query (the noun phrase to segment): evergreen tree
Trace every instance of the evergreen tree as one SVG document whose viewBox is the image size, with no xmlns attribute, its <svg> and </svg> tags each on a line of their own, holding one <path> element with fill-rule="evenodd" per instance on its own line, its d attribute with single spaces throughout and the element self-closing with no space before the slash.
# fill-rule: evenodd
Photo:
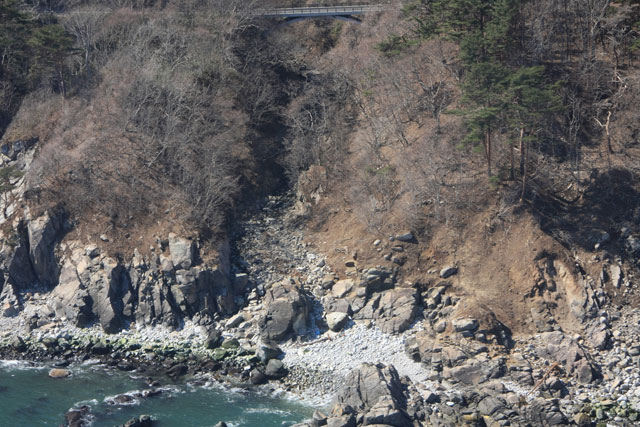
<svg viewBox="0 0 640 427">
<path fill-rule="evenodd" d="M 63 96 L 66 96 L 65 76 L 64 73 L 65 67 L 64 63 L 66 58 L 77 51 L 73 47 L 74 41 L 73 37 L 67 33 L 62 25 L 56 24 L 49 24 L 36 29 L 27 43 L 32 49 L 34 56 L 30 74 L 32 78 L 49 73 L 53 74 L 53 78 Z"/>
<path fill-rule="evenodd" d="M 487 61 L 471 65 L 463 85 L 463 109 L 456 112 L 464 117 L 466 127 L 468 132 L 464 142 L 482 146 L 486 159 L 488 176 L 492 177 L 492 149 L 493 135 L 496 129 L 500 127 L 504 108 L 503 94 L 506 89 L 508 70 L 498 62 Z"/>
<path fill-rule="evenodd" d="M 545 78 L 543 65 L 518 68 L 508 76 L 507 103 L 507 118 L 510 128 L 517 130 L 520 155 L 520 174 L 522 178 L 522 188 L 521 199 L 525 196 L 528 171 L 528 158 L 531 143 L 537 140 L 541 127 L 551 113 L 556 112 L 562 108 L 561 100 L 556 92 L 558 84 L 548 83 Z M 513 144 L 510 144 L 511 172 L 511 177 L 514 178 Z"/>
<path fill-rule="evenodd" d="M 18 105 L 21 97 L 27 90 L 27 81 L 26 76 L 28 72 L 30 62 L 29 47 L 26 42 L 29 38 L 34 24 L 29 15 L 19 10 L 17 0 L 0 0 L 0 136 Z"/>
</svg>

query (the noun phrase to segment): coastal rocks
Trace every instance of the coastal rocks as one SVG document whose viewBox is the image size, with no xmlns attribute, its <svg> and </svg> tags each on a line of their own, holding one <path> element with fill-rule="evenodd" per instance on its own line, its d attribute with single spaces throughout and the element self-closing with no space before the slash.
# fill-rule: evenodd
<svg viewBox="0 0 640 427">
<path fill-rule="evenodd" d="M 59 368 L 55 368 L 50 370 L 48 374 L 50 378 L 60 379 L 70 377 L 72 372 L 66 369 Z"/>
<path fill-rule="evenodd" d="M 27 346 L 23 338 L 17 335 L 13 335 L 10 339 L 9 343 L 12 348 L 16 351 L 21 353 L 22 352 L 26 351 L 27 347 Z"/>
<path fill-rule="evenodd" d="M 275 343 L 271 343 L 260 341 L 257 346 L 256 355 L 262 363 L 266 364 L 269 360 L 278 358 L 282 355 L 282 351 Z"/>
<path fill-rule="evenodd" d="M 193 265 L 194 247 L 193 242 L 190 240 L 176 236 L 174 233 L 170 233 L 168 237 L 169 248 L 172 264 L 177 270 L 182 269 L 188 269 Z"/>
<path fill-rule="evenodd" d="M 125 295 L 130 292 L 130 287 L 129 278 L 124 267 L 115 260 L 110 258 L 105 258 L 97 269 L 88 270 L 85 275 L 79 276 L 85 279 L 85 285 L 93 302 L 93 313 L 97 316 L 104 331 L 108 333 L 113 333 L 119 331 L 122 327 L 123 318 L 124 300 Z"/>
<path fill-rule="evenodd" d="M 540 340 L 541 344 L 536 349 L 538 356 L 545 358 L 551 361 L 560 363 L 569 373 L 574 375 L 580 383 L 590 383 L 598 374 L 596 367 L 592 365 L 584 351 L 572 337 L 570 337 L 559 331 L 540 333 Z"/>
<path fill-rule="evenodd" d="M 67 260 L 63 266 L 60 276 L 59 284 L 52 291 L 49 305 L 58 317 L 65 318 L 77 327 L 83 327 L 87 325 L 93 317 L 92 308 L 92 301 L 86 289 L 84 289 L 78 277 L 76 267 L 71 260 Z"/>
<path fill-rule="evenodd" d="M 234 328 L 238 326 L 243 322 L 245 321 L 245 317 L 242 313 L 238 313 L 230 318 L 225 324 L 225 328 Z"/>
<path fill-rule="evenodd" d="M 342 298 L 351 292 L 355 285 L 353 279 L 343 279 L 345 280 L 340 280 L 334 284 L 331 290 L 331 293 L 334 298 Z"/>
<path fill-rule="evenodd" d="M 45 286 L 49 287 L 57 284 L 59 270 L 58 263 L 54 254 L 54 247 L 56 242 L 63 227 L 62 225 L 63 221 L 62 217 L 47 213 L 39 218 L 28 221 L 27 228 L 31 265 L 39 283 Z"/>
<path fill-rule="evenodd" d="M 117 427 L 151 427 L 153 426 L 153 422 L 150 416 L 148 415 L 141 415 L 140 417 L 136 417 L 131 419 L 124 424 Z"/>
<path fill-rule="evenodd" d="M 331 418 L 327 419 L 327 425 L 355 425 L 355 419 L 363 420 L 357 424 L 370 425 L 381 424 L 399 427 L 408 427 L 413 425 L 411 419 L 406 411 L 407 405 L 407 398 L 404 393 L 404 387 L 395 368 L 391 365 L 389 366 L 369 364 L 365 363 L 349 374 L 345 380 L 343 389 L 336 396 Z M 354 417 L 354 413 L 359 413 L 358 417 Z"/>
<path fill-rule="evenodd" d="M 283 281 L 273 284 L 266 294 L 263 301 L 266 307 L 266 312 L 258 321 L 261 336 L 267 340 L 280 341 L 286 338 L 289 334 L 294 333 L 299 334 L 304 332 L 308 326 L 309 320 L 310 304 L 307 298 L 295 285 L 291 279 L 285 279 Z"/>
<path fill-rule="evenodd" d="M 176 364 L 167 370 L 166 372 L 169 377 L 175 378 L 183 376 L 187 374 L 188 372 L 188 367 L 184 364 Z"/>
<path fill-rule="evenodd" d="M 287 375 L 287 370 L 284 365 L 283 362 L 277 359 L 270 359 L 267 364 L 264 372 L 267 377 L 271 379 L 278 379 L 283 377 Z"/>
<path fill-rule="evenodd" d="M 417 312 L 417 293 L 415 289 L 411 288 L 396 288 L 382 293 L 377 310 L 373 313 L 373 318 L 377 320 L 376 324 L 380 327 L 381 330 L 387 333 L 399 333 L 408 329 L 413 321 Z"/>
<path fill-rule="evenodd" d="M 337 395 L 334 402 L 337 404 L 347 405 L 359 411 L 366 410 L 373 407 L 382 397 L 391 401 L 400 406 L 406 405 L 406 398 L 403 393 L 403 387 L 396 369 L 392 366 L 385 366 L 381 364 L 374 364 L 364 363 L 359 368 L 352 371 L 345 379 L 343 388 Z"/>
<path fill-rule="evenodd" d="M 347 313 L 337 312 L 333 312 L 326 315 L 327 324 L 330 330 L 337 332 L 341 330 L 346 324 L 349 319 Z"/>
<path fill-rule="evenodd" d="M 395 236 L 395 240 L 397 240 L 403 242 L 411 242 L 415 239 L 414 234 L 410 231 L 405 231 L 405 232 L 398 234 Z"/>
<path fill-rule="evenodd" d="M 205 341 L 205 348 L 210 349 L 214 349 L 218 347 L 221 343 L 222 341 L 222 335 L 219 330 L 213 329 L 208 332 L 207 337 Z"/>
<path fill-rule="evenodd" d="M 89 415 L 90 411 L 89 406 L 83 405 L 82 407 L 70 409 L 65 415 L 65 426 L 70 427 L 85 427 L 91 425 L 91 423 L 87 416 Z"/>
<path fill-rule="evenodd" d="M 536 398 L 524 408 L 524 418 L 533 425 L 547 426 L 566 425 L 570 423 L 559 407 L 559 403 L 557 399 L 551 399 L 551 400 Z"/>
</svg>

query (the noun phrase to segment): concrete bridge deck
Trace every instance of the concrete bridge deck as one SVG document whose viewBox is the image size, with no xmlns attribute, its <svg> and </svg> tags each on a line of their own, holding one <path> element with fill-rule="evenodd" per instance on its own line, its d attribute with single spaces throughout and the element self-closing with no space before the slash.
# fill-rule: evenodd
<svg viewBox="0 0 640 427">
<path fill-rule="evenodd" d="M 305 7 L 295 7 L 277 8 L 259 9 L 254 12 L 254 16 L 269 18 L 281 18 L 287 21 L 295 21 L 303 19 L 324 17 L 351 20 L 360 22 L 357 16 L 383 11 L 384 7 L 380 5 L 348 5 L 346 6 L 327 6 Z"/>
</svg>

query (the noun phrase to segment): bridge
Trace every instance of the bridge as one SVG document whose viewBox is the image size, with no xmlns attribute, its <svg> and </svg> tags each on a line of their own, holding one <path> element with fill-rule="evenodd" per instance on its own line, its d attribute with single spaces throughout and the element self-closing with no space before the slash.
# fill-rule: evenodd
<svg viewBox="0 0 640 427">
<path fill-rule="evenodd" d="M 380 5 L 354 5 L 352 6 L 327 6 L 305 7 L 274 8 L 255 10 L 254 16 L 280 19 L 287 23 L 295 22 L 306 19 L 319 18 L 329 18 L 342 20 L 359 23 L 361 22 L 360 16 L 370 13 L 380 12 L 386 9 Z"/>
</svg>

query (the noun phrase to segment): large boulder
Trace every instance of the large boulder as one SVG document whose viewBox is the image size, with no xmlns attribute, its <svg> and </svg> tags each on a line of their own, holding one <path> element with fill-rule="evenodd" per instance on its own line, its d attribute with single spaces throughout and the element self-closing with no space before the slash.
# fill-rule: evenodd
<svg viewBox="0 0 640 427">
<path fill-rule="evenodd" d="M 381 364 L 377 364 L 363 363 L 359 368 L 355 369 L 349 373 L 344 381 L 343 386 L 334 399 L 334 404 L 338 404 L 347 405 L 359 411 L 365 411 L 373 407 L 381 398 L 388 399 L 400 407 L 406 407 L 406 397 L 403 392 L 403 387 L 398 373 L 393 365 L 386 366 Z"/>
<path fill-rule="evenodd" d="M 408 329 L 411 325 L 417 312 L 417 307 L 416 290 L 412 288 L 397 288 L 383 292 L 377 310 L 374 314 L 374 318 L 378 321 L 376 323 L 382 331 L 389 333 L 399 333 Z"/>
<path fill-rule="evenodd" d="M 352 371 L 345 379 L 343 388 L 339 391 L 334 400 L 332 415 L 347 415 L 352 408 L 363 416 L 364 424 L 369 425 L 383 424 L 399 427 L 408 427 L 413 425 L 409 416 L 406 411 L 407 407 L 407 397 L 404 392 L 404 387 L 395 368 L 391 365 L 387 366 L 364 363 L 358 368 Z"/>
<path fill-rule="evenodd" d="M 546 426 L 567 425 L 570 423 L 559 407 L 559 403 L 557 399 L 548 399 L 536 398 L 524 407 L 524 416 L 527 422 L 532 423 L 528 425 Z"/>
<path fill-rule="evenodd" d="M 100 264 L 95 266 L 80 276 L 84 283 L 93 302 L 92 310 L 99 320 L 101 325 L 105 332 L 110 333 L 118 332 L 122 328 L 124 317 L 123 313 L 125 296 L 130 293 L 130 279 L 126 269 L 116 260 L 109 258 L 104 258 Z"/>
<path fill-rule="evenodd" d="M 169 248 L 172 262 L 176 269 L 188 269 L 193 265 L 194 257 L 194 246 L 192 241 L 184 238 L 179 237 L 173 233 L 169 233 Z"/>
<path fill-rule="evenodd" d="M 590 362 L 585 352 L 576 341 L 576 340 L 560 331 L 553 331 L 540 334 L 540 345 L 536 346 L 537 355 L 552 362 L 558 362 L 569 373 L 574 375 L 579 382 L 584 383 L 589 383 L 598 376 L 598 368 Z"/>
<path fill-rule="evenodd" d="M 416 299 L 417 293 L 415 289 L 411 288 L 396 288 L 377 293 L 371 296 L 364 307 L 357 312 L 353 317 L 357 320 L 369 319 L 376 320 L 376 325 L 385 332 L 390 333 L 398 333 L 407 330 L 411 325 L 417 313 L 418 308 Z M 376 280 L 369 282 L 374 284 Z"/>
<path fill-rule="evenodd" d="M 327 313 L 326 317 L 327 325 L 332 331 L 337 332 L 341 330 L 346 324 L 348 320 L 348 316 L 346 313 L 338 312 Z"/>
<path fill-rule="evenodd" d="M 61 318 L 65 318 L 78 327 L 85 327 L 93 318 L 92 306 L 93 302 L 88 292 L 81 283 L 77 273 L 76 263 L 78 259 L 76 250 L 75 255 L 71 260 L 67 260 L 63 266 L 61 271 L 59 283 L 51 292 L 50 304 L 57 317 Z"/>
<path fill-rule="evenodd" d="M 291 279 L 285 279 L 283 281 L 273 284 L 266 294 L 264 299 L 264 303 L 266 307 L 266 312 L 259 320 L 260 333 L 263 338 L 267 340 L 280 341 L 286 338 L 289 334 L 294 333 L 299 334 L 304 332 L 308 326 L 309 322 L 310 303 L 307 298 L 295 285 Z"/>
<path fill-rule="evenodd" d="M 17 240 L 15 247 L 5 242 L 0 253 L 2 261 L 2 270 L 8 272 L 8 276 L 7 281 L 20 289 L 23 289 L 32 286 L 38 279 L 33 269 L 29 252 L 29 241 L 26 222 L 20 221 L 17 226 L 15 232 L 16 232 Z"/>
<path fill-rule="evenodd" d="M 59 271 L 58 263 L 54 254 L 54 248 L 62 227 L 63 220 L 60 216 L 46 214 L 38 218 L 28 222 L 27 227 L 29 246 L 29 254 L 31 261 L 31 265 L 39 283 L 46 286 L 53 286 L 57 284 Z"/>
</svg>

